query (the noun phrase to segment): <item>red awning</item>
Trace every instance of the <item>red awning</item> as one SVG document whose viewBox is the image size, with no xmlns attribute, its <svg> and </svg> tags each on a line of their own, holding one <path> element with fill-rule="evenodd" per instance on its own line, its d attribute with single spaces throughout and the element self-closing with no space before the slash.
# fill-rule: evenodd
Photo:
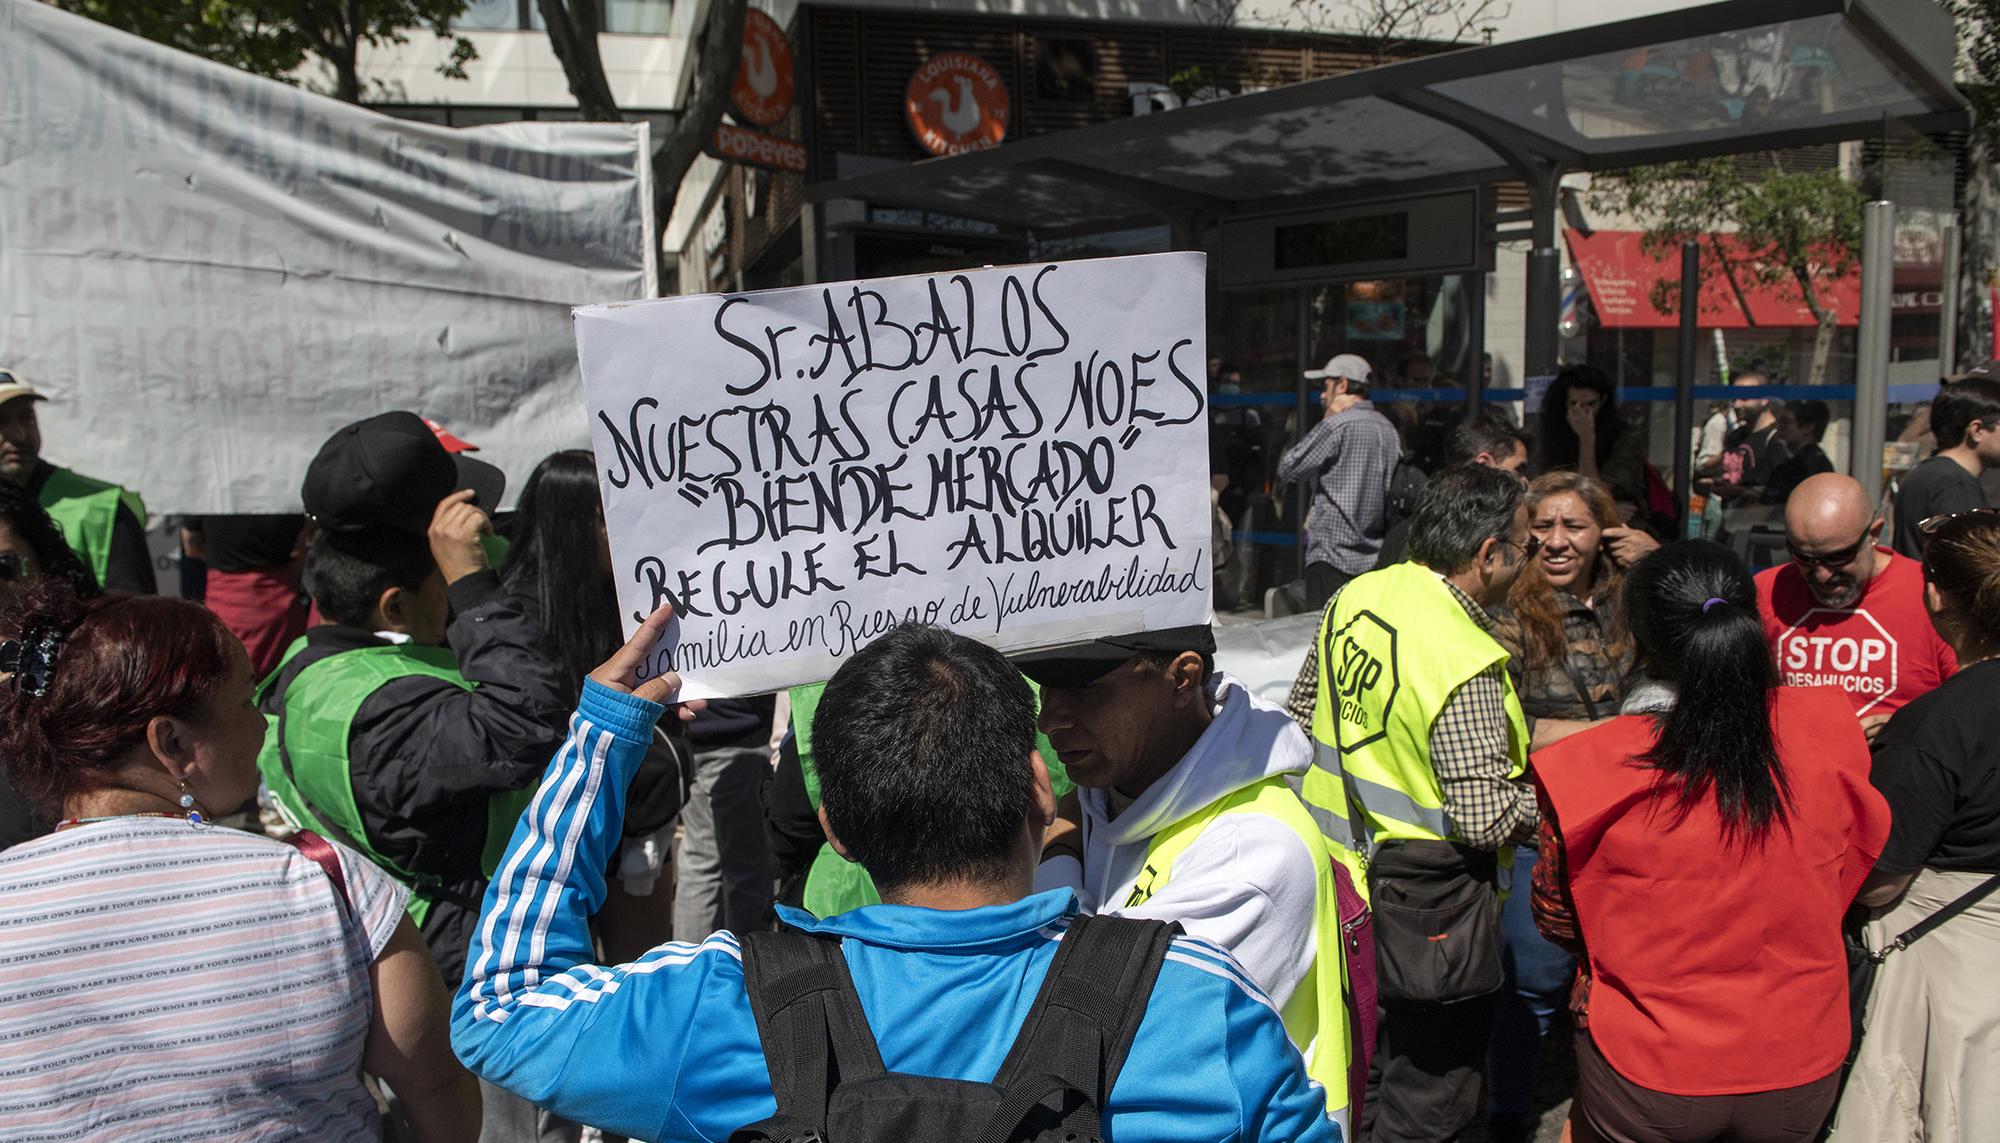
<svg viewBox="0 0 2000 1143">
<path fill-rule="evenodd" d="M 1640 232 L 1601 230 L 1585 235 L 1573 229 L 1566 231 L 1571 254 L 1587 286 L 1598 321 L 1603 327 L 1665 329 L 1679 326 L 1678 308 L 1670 294 L 1660 298 L 1670 307 L 1663 311 L 1654 304 L 1654 292 L 1661 282 L 1672 290 L 1679 281 L 1678 253 L 1658 259 L 1642 250 Z M 1707 273 L 1699 291 L 1698 317 L 1701 328 L 1744 329 L 1751 324 L 1726 273 Z M 1710 264 L 1716 253 L 1705 244 L 1701 257 Z"/>
<path fill-rule="evenodd" d="M 1733 234 L 1711 235 L 1712 240 L 1723 252 L 1733 280 L 1755 325 L 1760 328 L 1812 327 L 1818 324 L 1797 283 L 1788 275 L 1768 284 L 1757 281 L 1747 266 L 1748 259 L 1742 244 Z M 1846 274 L 1829 282 L 1822 278 L 1816 285 L 1821 304 L 1832 308 L 1839 326 L 1857 326 L 1860 297 L 1860 267 L 1857 259 L 1849 266 Z"/>
</svg>

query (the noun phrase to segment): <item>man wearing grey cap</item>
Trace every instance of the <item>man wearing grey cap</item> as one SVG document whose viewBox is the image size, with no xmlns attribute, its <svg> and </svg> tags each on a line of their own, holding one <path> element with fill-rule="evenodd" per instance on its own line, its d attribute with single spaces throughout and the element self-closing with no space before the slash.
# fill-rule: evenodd
<svg viewBox="0 0 2000 1143">
<path fill-rule="evenodd" d="M 1311 744 L 1282 708 L 1259 699 L 1213 666 L 1214 638 L 1207 625 L 1107 637 L 1015 658 L 1017 669 L 1041 686 L 1040 725 L 1077 786 L 1045 850 L 1035 889 L 1073 889 L 1084 912 L 1171 920 L 1228 951 L 1281 1015 L 1293 1042 L 1307 1057 L 1307 1073 L 1326 1090 L 1328 1112 L 1347 1127 L 1350 1048 L 1332 864 L 1324 835 L 1289 783 L 1311 767 Z"/>
<path fill-rule="evenodd" d="M 106 591 L 153 593 L 158 587 L 144 533 L 145 509 L 138 495 L 118 486 L 51 464 L 41 457 L 42 439 L 35 405 L 47 398 L 13 372 L 0 368 L 0 477 L 25 488 L 58 525 L 66 542 Z"/>
<path fill-rule="evenodd" d="M 1394 425 L 1367 400 L 1373 374 L 1366 360 L 1354 354 L 1338 354 L 1319 369 L 1305 371 L 1305 379 L 1321 382 L 1324 418 L 1281 458 L 1277 473 L 1280 481 L 1310 483 L 1311 501 L 1307 517 L 1304 579 L 1278 590 L 1291 612 L 1319 611 L 1344 582 L 1373 568 L 1387 530 L 1386 497 L 1403 446 Z M 1275 597 L 1269 609 L 1278 610 Z"/>
</svg>

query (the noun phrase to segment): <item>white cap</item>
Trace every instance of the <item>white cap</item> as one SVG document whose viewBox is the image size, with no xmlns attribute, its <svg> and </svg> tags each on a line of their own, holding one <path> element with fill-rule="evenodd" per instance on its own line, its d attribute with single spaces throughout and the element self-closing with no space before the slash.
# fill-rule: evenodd
<svg viewBox="0 0 2000 1143">
<path fill-rule="evenodd" d="M 1368 383 L 1373 371 L 1366 359 L 1358 355 L 1343 353 L 1330 358 L 1322 369 L 1304 371 L 1303 376 L 1309 380 L 1320 380 L 1330 378 L 1341 378 L 1361 383 Z"/>
<path fill-rule="evenodd" d="M 46 398 L 14 373 L 4 368 L 0 368 L 0 404 L 4 404 L 19 398 L 26 398 L 32 400 L 45 400 Z"/>
</svg>

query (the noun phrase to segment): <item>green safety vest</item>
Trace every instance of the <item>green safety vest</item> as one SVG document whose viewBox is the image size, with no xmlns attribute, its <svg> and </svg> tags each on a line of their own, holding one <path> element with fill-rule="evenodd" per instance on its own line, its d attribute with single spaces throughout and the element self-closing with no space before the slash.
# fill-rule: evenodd
<svg viewBox="0 0 2000 1143">
<path fill-rule="evenodd" d="M 882 902 L 870 875 L 858 864 L 844 859 L 827 844 L 822 844 L 807 874 L 802 905 L 816 917 L 829 917 L 866 905 Z M 797 686 L 790 689 L 790 719 L 809 800 L 816 809 L 820 804 L 820 787 L 813 759 L 811 727 L 825 683 Z M 1037 733 L 1037 747 L 1048 770 L 1056 797 L 1061 797 L 1074 788 L 1049 742 Z M 1040 693 L 1031 680 L 1030 687 Z"/>
<path fill-rule="evenodd" d="M 1308 1075 L 1325 1089 L 1329 1113 L 1339 1113 L 1351 1105 L 1348 1071 L 1352 1038 L 1344 996 L 1351 986 L 1341 944 L 1338 904 L 1331 863 L 1335 858 L 1316 821 L 1282 776 L 1272 776 L 1226 796 L 1155 835 L 1148 844 L 1143 871 L 1125 905 L 1130 908 L 1145 903 L 1169 882 L 1175 861 L 1217 817 L 1232 813 L 1259 813 L 1287 825 L 1308 847 L 1317 865 L 1314 906 L 1315 959 L 1309 980 L 1302 981 L 1282 1008 L 1281 1017 L 1291 1040 L 1306 1054 Z"/>
<path fill-rule="evenodd" d="M 284 692 L 282 715 L 270 718 L 258 765 L 264 781 L 288 820 L 355 848 L 412 889 L 408 910 L 414 923 L 421 926 L 444 886 L 435 875 L 414 873 L 382 855 L 369 838 L 354 797 L 349 742 L 352 723 L 364 701 L 386 682 L 413 675 L 428 675 L 468 690 L 476 686 L 460 675 L 452 651 L 407 643 L 354 649 L 333 654 L 302 669 Z M 532 786 L 488 799 L 486 839 L 479 868 L 489 879 L 498 867 L 517 822 L 536 790 Z M 286 664 L 307 645 L 301 636 L 263 686 L 272 686 Z"/>
<path fill-rule="evenodd" d="M 1431 728 L 1450 697 L 1471 678 L 1505 660 L 1508 653 L 1469 616 L 1436 573 L 1416 563 L 1403 563 L 1356 577 L 1337 594 L 1320 625 L 1318 690 L 1313 719 L 1314 766 L 1303 782 L 1302 795 L 1329 840 L 1365 855 L 1391 840 L 1454 840 L 1455 828 L 1445 814 L 1442 789 L 1430 757 Z M 1522 710 L 1511 681 L 1503 673 L 1504 700 L 1510 731 L 1510 779 L 1525 774 L 1528 736 Z"/>
<path fill-rule="evenodd" d="M 144 504 L 138 495 L 113 484 L 86 477 L 64 468 L 54 467 L 38 494 L 39 504 L 57 525 L 68 545 L 92 572 L 101 587 L 106 576 L 118 510 L 121 504 L 130 508 L 143 527 L 147 518 Z"/>
</svg>

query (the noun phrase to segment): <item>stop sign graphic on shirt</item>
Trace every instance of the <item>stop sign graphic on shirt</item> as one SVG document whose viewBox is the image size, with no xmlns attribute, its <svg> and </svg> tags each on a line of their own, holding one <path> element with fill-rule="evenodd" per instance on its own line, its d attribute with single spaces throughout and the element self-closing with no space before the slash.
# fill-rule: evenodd
<svg viewBox="0 0 2000 1143">
<path fill-rule="evenodd" d="M 1857 715 L 1863 715 L 1896 691 L 1898 682 L 1898 645 L 1896 639 L 1866 610 L 1812 608 L 1779 635 L 1776 644 L 1778 663 L 1786 686 L 1836 686 L 1848 692 L 1855 702 Z"/>
</svg>

